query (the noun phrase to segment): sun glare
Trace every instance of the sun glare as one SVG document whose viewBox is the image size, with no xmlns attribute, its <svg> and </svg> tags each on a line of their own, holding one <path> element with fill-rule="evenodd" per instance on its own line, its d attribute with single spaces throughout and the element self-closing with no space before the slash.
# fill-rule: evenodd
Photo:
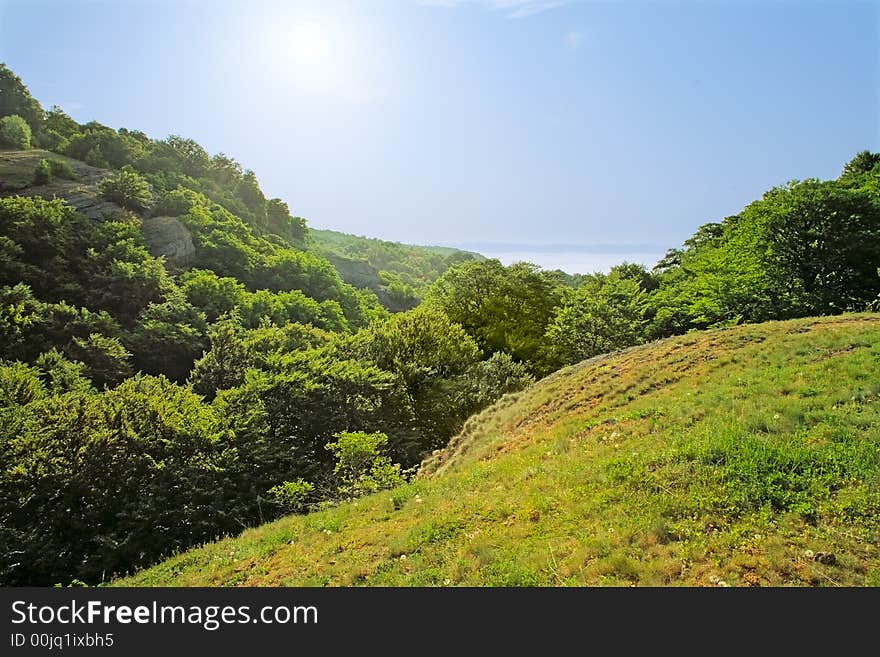
<svg viewBox="0 0 880 657">
<path fill-rule="evenodd" d="M 253 44 L 253 51 L 249 56 L 255 64 L 254 69 L 265 74 L 268 83 L 281 94 L 292 94 L 298 97 L 334 98 L 350 102 L 361 102 L 375 95 L 371 72 L 375 65 L 375 54 L 365 42 L 356 25 L 345 17 L 328 16 L 289 16 L 286 20 L 279 18 L 262 29 Z"/>
<path fill-rule="evenodd" d="M 319 25 L 306 23 L 297 26 L 290 32 L 289 41 L 292 52 L 296 59 L 305 62 L 311 62 L 313 63 L 326 55 L 327 47 L 327 37 L 324 30 Z"/>
</svg>

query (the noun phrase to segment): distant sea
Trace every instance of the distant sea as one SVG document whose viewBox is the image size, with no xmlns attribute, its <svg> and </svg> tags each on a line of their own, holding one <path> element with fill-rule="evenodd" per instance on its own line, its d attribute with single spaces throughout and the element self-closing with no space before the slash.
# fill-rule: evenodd
<svg viewBox="0 0 880 657">
<path fill-rule="evenodd" d="M 607 273 L 612 267 L 623 262 L 643 264 L 650 270 L 664 256 L 666 249 L 657 245 L 536 245 L 479 243 L 449 245 L 462 249 L 476 252 L 490 259 L 497 259 L 506 265 L 516 262 L 531 262 L 547 270 L 559 269 L 569 274 Z"/>
</svg>

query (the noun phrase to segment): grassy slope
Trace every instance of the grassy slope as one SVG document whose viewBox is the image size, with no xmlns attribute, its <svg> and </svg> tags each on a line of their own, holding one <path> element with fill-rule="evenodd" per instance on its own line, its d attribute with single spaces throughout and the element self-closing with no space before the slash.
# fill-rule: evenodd
<svg viewBox="0 0 880 657">
<path fill-rule="evenodd" d="M 110 172 L 105 169 L 93 167 L 75 159 L 41 149 L 30 149 L 26 150 L 0 150 L 0 196 L 24 195 L 29 196 L 38 196 L 48 199 L 57 198 L 64 199 L 79 211 L 94 219 L 98 219 L 108 214 L 120 211 L 121 207 L 100 197 L 98 185 Z M 56 176 L 50 183 L 43 185 L 35 185 L 33 181 L 35 169 L 41 159 L 56 160 L 67 163 L 74 173 L 75 181 Z"/>
<path fill-rule="evenodd" d="M 305 516 L 293 516 L 179 555 L 116 585 L 735 585 L 880 585 L 880 315 L 849 316 L 776 322 L 685 335 L 567 368 L 471 419 L 460 437 L 424 470 L 433 471 L 402 487 Z"/>
<path fill-rule="evenodd" d="M 0 150 L 0 182 L 4 183 L 7 192 L 11 192 L 32 187 L 35 168 L 41 159 L 64 161 L 69 164 L 82 182 L 90 184 L 96 183 L 107 173 L 103 170 L 95 168 L 75 159 L 49 151 L 38 149 L 30 149 L 26 150 Z M 59 178 L 59 183 L 70 183 L 69 182 Z"/>
</svg>

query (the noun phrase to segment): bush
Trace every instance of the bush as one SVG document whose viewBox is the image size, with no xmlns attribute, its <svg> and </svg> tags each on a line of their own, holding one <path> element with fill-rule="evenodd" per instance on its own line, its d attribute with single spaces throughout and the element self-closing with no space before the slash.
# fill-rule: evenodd
<svg viewBox="0 0 880 657">
<path fill-rule="evenodd" d="M 77 180 L 78 177 L 70 164 L 66 161 L 55 159 L 50 159 L 48 163 L 52 176 L 55 177 L 71 180 Z"/>
<path fill-rule="evenodd" d="M 50 183 L 52 179 L 52 171 L 49 162 L 45 159 L 41 159 L 35 169 L 33 181 L 33 185 L 45 185 Z"/>
<path fill-rule="evenodd" d="M 293 481 L 286 481 L 279 485 L 273 487 L 267 491 L 269 499 L 279 505 L 280 508 L 286 512 L 296 513 L 305 510 L 307 499 L 314 489 L 312 484 L 300 478 Z"/>
<path fill-rule="evenodd" d="M 0 119 L 0 146 L 18 149 L 26 149 L 30 148 L 32 134 L 30 128 L 24 119 L 17 115 L 9 115 Z"/>
<path fill-rule="evenodd" d="M 334 473 L 337 483 L 337 492 L 341 498 L 352 498 L 390 488 L 405 482 L 399 464 L 392 463 L 389 457 L 381 455 L 380 451 L 389 441 L 384 433 L 340 432 L 333 435 L 338 441 L 326 444 L 326 449 L 331 451 L 336 458 Z"/>
<path fill-rule="evenodd" d="M 34 142 L 37 147 L 56 152 L 57 153 L 63 153 L 69 145 L 68 139 L 63 136 L 56 131 L 51 129 L 45 129 L 35 136 Z"/>
<path fill-rule="evenodd" d="M 152 195 L 149 185 L 140 175 L 133 171 L 121 170 L 103 179 L 99 186 L 99 192 L 106 199 L 134 211 L 144 211 L 151 205 Z"/>
</svg>

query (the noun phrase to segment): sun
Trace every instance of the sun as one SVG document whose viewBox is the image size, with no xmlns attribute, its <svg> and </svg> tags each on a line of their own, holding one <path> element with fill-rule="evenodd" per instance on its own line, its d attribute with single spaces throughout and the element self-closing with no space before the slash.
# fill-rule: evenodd
<svg viewBox="0 0 880 657">
<path fill-rule="evenodd" d="M 313 64 L 327 56 L 327 35 L 325 31 L 320 25 L 313 23 L 303 23 L 294 27 L 289 34 L 289 43 L 291 51 L 296 60 L 304 63 L 308 62 Z"/>
<path fill-rule="evenodd" d="M 326 15 L 296 15 L 277 19 L 265 27 L 253 43 L 253 53 L 254 69 L 265 75 L 265 81 L 278 91 L 291 97 L 336 99 L 346 102 L 363 102 L 374 95 L 371 83 L 375 57 L 374 51 L 354 24 L 345 17 Z"/>
</svg>

